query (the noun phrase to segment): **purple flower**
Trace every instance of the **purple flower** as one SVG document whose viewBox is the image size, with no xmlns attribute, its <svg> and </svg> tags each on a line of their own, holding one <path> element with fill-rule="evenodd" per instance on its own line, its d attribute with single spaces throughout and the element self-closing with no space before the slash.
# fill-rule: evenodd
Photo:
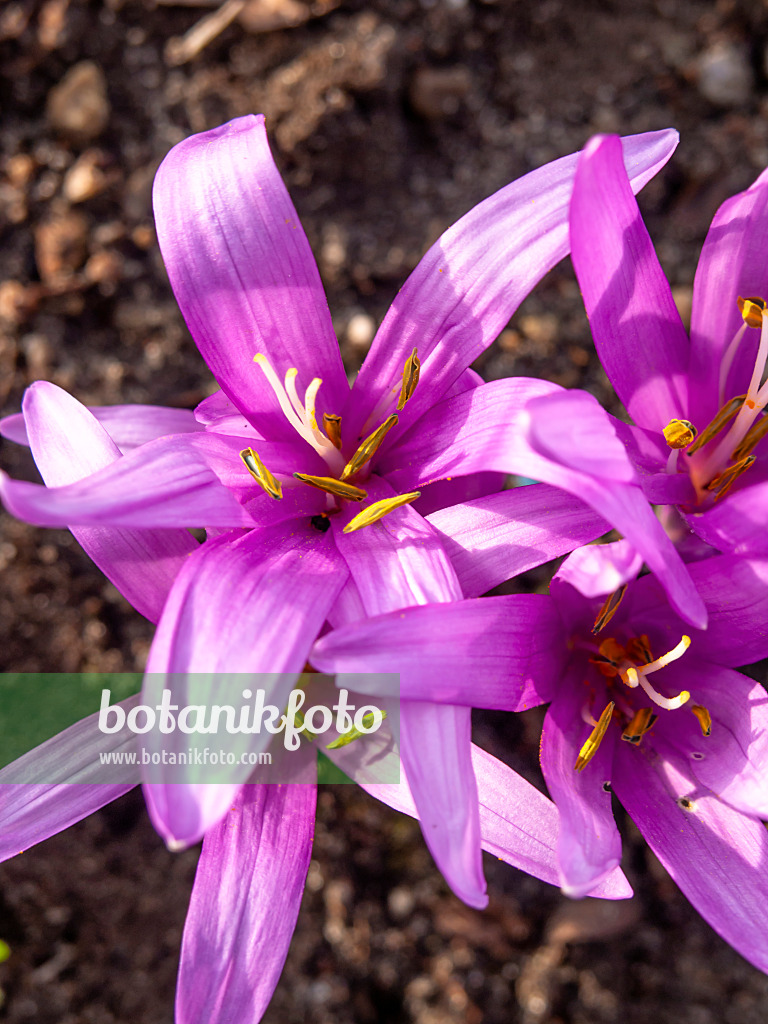
<svg viewBox="0 0 768 1024">
<path fill-rule="evenodd" d="M 316 795 L 313 757 L 303 765 L 303 783 L 283 785 L 243 785 L 226 816 L 206 832 L 183 938 L 176 1009 L 176 1024 L 222 1024 L 234 1020 L 258 1022 L 268 1003 L 280 974 L 294 928 L 312 848 Z M 138 768 L 133 783 L 125 783 L 125 768 L 120 768 L 121 782 L 108 783 L 99 754 L 136 749 L 124 737 L 100 733 L 92 715 L 0 771 L 0 861 L 10 858 L 120 796 L 139 781 Z M 479 812 L 483 850 L 552 884 L 557 881 L 558 812 L 553 803 L 505 765 L 474 746 L 470 752 L 478 783 Z M 397 784 L 369 782 L 364 788 L 387 804 L 414 817 L 418 814 L 406 779 Z M 627 898 L 632 890 L 618 868 L 593 890 L 592 895 L 612 899 Z M 342 767 L 349 769 L 363 748 L 352 744 L 335 753 Z M 59 773 L 64 764 L 71 784 L 49 785 L 53 765 Z M 135 696 L 122 703 L 126 712 L 140 700 Z M 304 753 L 315 755 L 308 744 Z"/>
<path fill-rule="evenodd" d="M 580 157 L 569 215 L 572 257 L 597 349 L 604 368 L 635 425 L 629 425 L 607 418 L 591 440 L 596 448 L 621 438 L 648 502 L 671 506 L 667 519 L 672 533 L 684 540 L 687 526 L 703 541 L 722 552 L 768 555 L 768 461 L 766 451 L 768 385 L 761 384 L 768 356 L 768 321 L 762 296 L 768 295 L 768 172 L 763 172 L 750 188 L 725 202 L 716 213 L 703 248 L 695 279 L 690 336 L 686 333 L 622 167 L 620 145 L 615 137 L 598 137 L 590 142 Z M 563 430 L 589 399 L 575 395 L 535 400 L 528 408 L 533 445 L 565 468 L 584 455 L 558 443 Z"/>
<path fill-rule="evenodd" d="M 768 972 L 768 834 L 760 819 L 768 817 L 768 697 L 763 687 L 732 668 L 768 655 L 768 561 L 721 554 L 688 567 L 710 614 L 707 631 L 690 630 L 671 607 L 659 581 L 649 574 L 602 598 L 615 584 L 637 573 L 625 543 L 575 551 L 555 577 L 549 595 L 517 595 L 413 608 L 344 627 L 318 640 L 311 661 L 324 671 L 400 671 L 403 696 L 416 700 L 441 700 L 513 711 L 549 702 L 541 740 L 541 763 L 548 788 L 560 811 L 558 858 L 560 884 L 569 895 L 581 897 L 618 865 L 621 841 L 611 811 L 611 792 L 615 793 L 667 870 L 709 923 L 750 962 Z"/>
<path fill-rule="evenodd" d="M 500 330 L 529 289 L 567 250 L 565 221 L 576 157 L 566 157 L 524 177 L 477 206 L 434 245 L 399 292 L 350 391 L 320 281 L 305 235 L 270 155 L 262 118 L 244 118 L 179 144 L 159 169 L 154 192 L 158 237 L 174 291 L 191 332 L 223 390 L 197 408 L 196 418 L 170 427 L 161 411 L 142 408 L 133 419 L 125 409 L 113 416 L 114 440 L 86 409 L 52 385 L 34 384 L 24 399 L 24 422 L 34 456 L 49 488 L 1 477 L 0 492 L 9 511 L 39 525 L 69 525 L 110 578 L 158 625 L 147 668 L 143 703 L 157 704 L 168 674 L 255 672 L 298 673 L 325 620 L 337 624 L 411 604 L 457 600 L 464 595 L 440 534 L 409 504 L 426 482 L 483 469 L 451 443 L 456 415 L 466 415 L 466 396 L 487 391 L 467 367 Z M 431 851 L 456 892 L 475 906 L 485 903 L 475 782 L 469 757 L 469 710 L 411 704 L 402 713 L 402 759 Z M 146 788 L 150 811 L 161 834 L 174 844 L 193 843 L 224 815 L 246 777 L 238 766 L 229 784 L 211 787 L 190 775 L 189 784 Z M 472 429 L 492 443 L 502 417 L 529 398 L 552 390 L 544 381 L 517 381 L 493 390 L 486 408 L 472 415 Z M 667 160 L 676 141 L 673 131 L 626 140 L 626 158 L 638 188 Z M 434 475 L 418 454 L 437 439 L 451 458 L 453 470 Z M 213 695 L 186 682 L 173 693 L 178 704 L 203 703 Z M 121 455 L 122 429 L 145 442 Z M 559 539 L 561 552 L 588 538 L 583 532 Z M 198 547 L 185 529 L 205 526 L 208 539 Z M 588 537 L 598 534 L 605 524 L 592 516 Z M 413 479 L 406 488 L 396 478 L 402 469 Z"/>
</svg>

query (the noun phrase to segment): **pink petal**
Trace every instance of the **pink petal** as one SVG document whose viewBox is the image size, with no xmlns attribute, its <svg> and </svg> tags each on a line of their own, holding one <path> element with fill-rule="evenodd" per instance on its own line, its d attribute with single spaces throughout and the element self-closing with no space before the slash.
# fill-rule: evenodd
<svg viewBox="0 0 768 1024">
<path fill-rule="evenodd" d="M 706 623 L 706 611 L 675 548 L 636 484 L 634 470 L 607 414 L 592 396 L 582 392 L 566 392 L 547 382 L 511 378 L 491 383 L 438 405 L 384 457 L 381 469 L 391 487 L 405 491 L 443 476 L 489 469 L 512 472 L 562 488 L 585 502 L 623 534 L 663 582 L 671 602 L 685 620 L 702 629 Z"/>
<path fill-rule="evenodd" d="M 589 695 L 576 672 L 571 671 L 563 681 L 561 690 L 547 712 L 541 738 L 541 764 L 548 789 L 560 812 L 560 831 L 558 841 L 558 858 L 561 886 L 567 895 L 578 898 L 588 894 L 619 865 L 621 857 L 621 840 L 612 814 L 610 789 L 613 755 L 618 731 L 610 725 L 595 755 L 581 772 L 575 771 L 577 757 L 591 730 L 582 717 L 582 709 Z M 592 710 L 593 717 L 598 718 L 608 700 L 598 696 L 597 704 Z"/>
<path fill-rule="evenodd" d="M 555 642 L 562 630 L 557 608 L 548 595 L 525 594 L 411 607 L 347 625 L 322 637 L 316 644 L 309 659 L 318 670 L 330 673 L 398 673 L 402 699 L 517 711 L 552 699 L 552 685 L 559 680 L 567 654 L 566 645 Z M 375 680 L 362 677 L 353 687 L 362 692 L 374 693 Z"/>
<path fill-rule="evenodd" d="M 88 555 L 138 611 L 156 623 L 174 579 L 188 555 L 198 547 L 194 539 L 185 529 L 147 530 L 131 530 L 94 525 L 87 527 L 73 526 L 72 533 Z M 71 484 L 116 462 L 120 457 L 119 449 L 105 430 L 79 402 L 53 384 L 39 382 L 29 387 L 24 400 L 24 414 L 33 454 L 44 481 L 53 487 Z"/>
<path fill-rule="evenodd" d="M 204 429 L 191 410 L 138 404 L 94 407 L 87 407 L 89 412 L 98 420 L 123 454 L 149 441 L 165 435 L 200 431 Z M 0 435 L 19 444 L 28 445 L 29 441 L 23 413 L 10 415 L 0 420 Z M 46 382 L 36 382 L 31 388 L 57 387 Z"/>
<path fill-rule="evenodd" d="M 290 367 L 297 367 L 300 394 L 316 375 L 324 381 L 318 397 L 319 411 L 339 413 L 349 390 L 322 285 L 309 244 L 271 155 L 262 116 L 247 116 L 181 142 L 166 157 L 156 175 L 153 195 L 158 239 L 174 293 L 197 346 L 228 397 L 253 423 L 276 439 L 290 436 L 290 428 L 261 370 L 252 362 L 259 351 L 266 355 L 281 378 Z"/>
<path fill-rule="evenodd" d="M 147 665 L 143 703 L 158 705 L 164 688 L 171 691 L 173 704 L 241 703 L 245 684 L 271 688 L 268 704 L 283 705 L 298 674 L 336 596 L 347 578 L 347 569 L 337 553 L 330 535 L 321 535 L 308 524 L 291 523 L 254 531 L 234 540 L 228 537 L 206 542 L 187 561 L 172 590 L 156 632 Z M 211 766 L 151 766 L 145 775 L 148 808 L 159 833 L 174 846 L 192 844 L 223 816 L 238 786 L 245 782 L 253 768 L 239 763 L 222 767 L 213 786 Z M 226 737 L 227 750 L 261 752 L 271 737 L 266 733 Z M 175 741 L 187 749 L 188 738 L 177 732 L 165 737 L 154 731 L 143 739 L 149 752 L 170 749 Z M 209 737 L 194 737 L 209 746 Z M 246 681 L 237 673 L 248 673 Z"/>
<path fill-rule="evenodd" d="M 688 657 L 664 671 L 664 686 L 670 693 L 688 689 L 691 694 L 691 702 L 705 706 L 713 719 L 711 735 L 703 736 L 697 719 L 691 714 L 676 713 L 663 718 L 661 734 L 687 762 L 690 773 L 727 804 L 750 816 L 768 819 L 768 788 L 764 777 L 768 760 L 768 695 L 764 687 L 738 672 Z M 697 650 L 692 644 L 691 655 Z"/>
<path fill-rule="evenodd" d="M 136 737 L 129 733 L 104 734 L 98 727 L 98 713 L 80 721 L 12 762 L 0 771 L 0 860 L 5 860 L 54 835 L 126 793 L 139 782 L 139 767 L 101 765 L 100 753 L 129 753 L 135 750 Z M 127 712 L 139 700 L 135 695 L 119 705 Z"/>
<path fill-rule="evenodd" d="M 661 431 L 671 418 L 688 415 L 687 378 L 689 342 L 669 287 L 640 214 L 624 167 L 620 139 L 616 136 L 597 136 L 588 143 L 579 159 L 570 211 L 570 242 L 573 261 L 598 353 L 608 376 L 631 417 L 640 426 Z"/>
<path fill-rule="evenodd" d="M 600 597 L 612 593 L 638 576 L 643 564 L 643 558 L 625 539 L 605 544 L 583 546 L 575 549 L 564 561 L 557 572 L 557 578 L 570 584 L 584 596 L 588 598 Z"/>
<path fill-rule="evenodd" d="M 439 868 L 456 895 L 469 905 L 478 908 L 487 907 L 488 900 L 482 866 L 477 788 L 470 755 L 471 737 L 471 708 L 405 701 L 401 705 L 400 726 L 401 756 L 409 779 L 425 840 Z"/>
<path fill-rule="evenodd" d="M 447 881 L 461 897 L 476 906 L 485 905 L 485 885 L 482 876 L 476 791 L 469 761 L 469 710 L 447 706 L 424 706 L 416 703 L 401 712 L 401 750 L 404 766 L 413 780 L 414 794 L 427 843 Z M 334 520 L 334 536 L 355 582 L 366 614 L 373 615 L 416 604 L 454 600 L 462 596 L 454 571 L 442 547 L 437 533 L 411 508 L 406 505 L 370 526 L 346 535 L 341 532 L 343 517 Z M 393 494 L 387 484 L 372 477 L 368 487 L 371 502 Z"/>
<path fill-rule="evenodd" d="M 599 515 L 572 495 L 544 484 L 538 484 L 512 489 L 440 510 L 427 516 L 427 520 L 441 535 L 442 543 L 451 560 L 464 593 L 469 597 L 479 596 L 501 583 L 571 550 L 574 544 L 586 543 L 609 531 L 610 526 Z"/>
<path fill-rule="evenodd" d="M 693 905 L 716 931 L 746 959 L 764 972 L 768 970 L 768 834 L 762 822 L 737 812 L 709 793 L 693 778 L 684 762 L 669 749 L 654 751 L 649 746 L 635 749 L 618 749 L 614 767 L 614 787 L 617 795 L 655 854 Z M 687 810 L 679 804 L 681 800 L 690 802 Z"/>
<path fill-rule="evenodd" d="M 396 382 L 413 347 L 417 347 L 422 361 L 421 384 L 401 415 L 404 424 L 414 423 L 460 376 L 465 369 L 495 339 L 532 287 L 568 252 L 567 217 L 577 159 L 576 153 L 534 170 L 482 202 L 449 229 L 429 250 L 397 295 L 378 333 L 353 388 L 354 402 L 348 413 L 354 436 L 362 430 L 377 403 Z M 677 133 L 669 130 L 623 139 L 624 159 L 637 191 L 667 162 L 677 143 Z"/>
<path fill-rule="evenodd" d="M 764 244 L 768 221 L 768 171 L 764 171 L 749 189 L 727 200 L 716 213 L 706 238 L 695 277 L 691 330 L 691 414 L 700 430 L 711 420 L 725 400 L 746 391 L 754 363 L 758 331 L 748 331 L 736 355 L 722 402 L 718 393 L 721 361 L 731 340 L 743 322 L 736 302 L 737 297 L 764 296 L 768 290 L 768 253 Z"/>
<path fill-rule="evenodd" d="M 295 926 L 311 856 L 315 814 L 316 785 L 246 786 L 225 818 L 205 835 L 184 932 L 176 1004 L 176 1024 L 229 1024 L 234 1021 L 256 1023 L 264 1013 L 281 974 Z"/>
</svg>

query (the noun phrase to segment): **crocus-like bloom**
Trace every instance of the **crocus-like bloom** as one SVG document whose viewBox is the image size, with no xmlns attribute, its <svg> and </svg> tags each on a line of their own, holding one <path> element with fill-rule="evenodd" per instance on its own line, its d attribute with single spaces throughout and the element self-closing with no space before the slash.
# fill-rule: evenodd
<svg viewBox="0 0 768 1024">
<path fill-rule="evenodd" d="M 24 422 L 34 456 L 49 487 L 0 478 L 2 500 L 15 515 L 41 525 L 69 525 L 106 572 L 159 624 L 149 657 L 143 703 L 157 705 L 167 674 L 189 680 L 172 695 L 179 705 L 208 702 L 213 693 L 196 687 L 192 673 L 300 672 L 320 628 L 414 604 L 458 600 L 464 592 L 437 530 L 410 505 L 424 483 L 483 469 L 451 441 L 456 417 L 467 418 L 466 395 L 492 388 L 486 407 L 470 414 L 473 430 L 492 446 L 495 432 L 514 406 L 551 388 L 539 380 L 479 388 L 468 364 L 493 340 L 530 288 L 567 251 L 566 220 L 576 156 L 563 158 L 506 187 L 459 220 L 429 251 L 393 302 L 354 386 L 349 388 L 315 262 L 297 216 L 269 153 L 263 119 L 248 117 L 187 140 L 171 151 L 157 174 L 154 197 L 158 237 L 171 283 L 191 333 L 223 390 L 197 408 L 197 421 L 171 426 L 153 411 L 114 416 L 111 436 L 79 403 L 51 385 L 33 385 L 24 399 Z M 469 753 L 470 710 L 410 702 L 401 715 L 401 756 L 430 850 L 455 891 L 474 906 L 485 903 L 476 785 Z M 161 834 L 176 845 L 195 841 L 226 813 L 248 771 L 237 765 L 229 785 L 206 786 L 192 775 L 188 785 L 148 786 L 149 809 Z M 675 145 L 675 132 L 661 132 L 623 142 L 634 187 L 640 187 L 665 162 Z M 421 441 L 449 452 L 452 469 L 439 474 L 428 472 L 418 454 Z M 121 456 L 119 426 L 127 420 L 134 440 L 155 436 Z M 205 526 L 208 539 L 198 547 L 183 528 Z M 395 477 L 405 468 L 415 483 L 402 488 Z M 160 567 L 143 590 L 148 565 Z M 75 447 L 73 467 L 63 456 Z"/>
<path fill-rule="evenodd" d="M 607 418 L 591 440 L 596 450 L 619 434 L 649 502 L 670 507 L 667 519 L 671 532 L 683 540 L 687 525 L 699 538 L 720 551 L 757 555 L 768 554 L 768 448 L 766 444 L 768 384 L 761 384 L 768 358 L 768 317 L 764 313 L 768 287 L 768 170 L 748 189 L 725 202 L 716 213 L 704 244 L 694 282 L 690 338 L 686 332 L 623 169 L 619 142 L 614 136 L 592 139 L 580 157 L 569 216 L 572 257 L 599 357 L 617 393 L 635 424 L 629 425 Z M 528 406 L 534 445 L 563 466 L 584 455 L 557 443 L 568 424 L 589 401 L 588 396 L 573 394 L 538 400 Z"/>
<path fill-rule="evenodd" d="M 315 811 L 314 750 L 308 743 L 298 785 L 244 785 L 223 820 L 206 833 L 194 883 L 182 947 L 176 1005 L 176 1024 L 225 1024 L 234 1020 L 257 1023 L 269 1002 L 287 954 L 311 854 Z M 99 754 L 136 751 L 135 742 L 99 732 L 94 716 L 78 723 L 0 772 L 0 861 L 12 857 L 119 796 L 140 780 L 126 781 L 124 768 L 119 769 L 120 781 L 108 782 Z M 558 813 L 553 803 L 509 768 L 475 746 L 470 756 L 477 775 L 482 844 L 491 854 L 552 884 L 557 882 Z M 416 817 L 416 807 L 404 776 L 399 784 L 371 782 L 364 788 L 398 810 Z M 632 890 L 618 868 L 590 894 L 611 899 L 627 898 Z M 367 756 L 365 745 L 352 744 L 332 753 L 343 769 L 355 772 Z M 52 763 L 68 772 L 69 784 L 49 785 Z M 370 756 L 374 773 L 383 766 L 379 750 Z M 126 712 L 139 701 L 135 696 L 122 704 Z"/>
<path fill-rule="evenodd" d="M 710 614 L 707 631 L 690 630 L 672 609 L 658 580 L 650 575 L 633 581 L 638 565 L 626 542 L 576 550 L 554 578 L 549 595 L 516 595 L 413 608 L 346 626 L 319 639 L 311 660 L 324 671 L 400 671 L 403 696 L 424 700 L 444 700 L 513 711 L 549 702 L 541 740 L 541 764 L 549 790 L 560 811 L 558 858 L 561 885 L 569 895 L 582 896 L 620 862 L 620 839 L 611 811 L 611 792 L 615 793 L 667 870 L 709 923 L 750 962 L 768 972 L 768 832 L 760 819 L 768 818 L 768 697 L 763 687 L 732 668 L 768 655 L 768 562 L 724 554 L 692 564 L 689 570 Z"/>
</svg>

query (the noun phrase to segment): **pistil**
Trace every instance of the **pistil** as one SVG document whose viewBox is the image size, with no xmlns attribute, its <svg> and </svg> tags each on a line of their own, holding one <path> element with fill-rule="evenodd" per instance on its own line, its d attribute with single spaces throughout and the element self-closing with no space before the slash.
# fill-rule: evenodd
<svg viewBox="0 0 768 1024">
<path fill-rule="evenodd" d="M 266 357 L 260 353 L 253 357 L 272 389 L 287 420 L 296 431 L 325 460 L 333 474 L 326 476 L 294 472 L 293 477 L 302 483 L 322 490 L 329 496 L 327 512 L 311 517 L 312 526 L 324 533 L 329 527 L 328 516 L 341 510 L 339 500 L 360 502 L 367 498 L 366 490 L 350 482 L 377 453 L 388 433 L 400 420 L 394 412 L 359 444 L 351 458 L 345 463 L 342 456 L 341 416 L 323 413 L 323 430 L 317 424 L 316 399 L 323 380 L 317 377 L 312 379 L 301 402 L 297 388 L 298 369 L 289 368 L 282 383 Z M 419 498 L 421 492 L 411 492 L 375 502 L 353 517 L 344 528 L 343 533 L 350 533 L 372 524 L 391 512 Z M 282 497 L 282 486 L 267 469 L 254 449 L 248 448 L 240 452 L 240 457 L 253 478 L 266 493 L 277 499 Z M 399 412 L 412 396 L 418 384 L 421 365 L 415 347 L 405 363 L 397 406 Z"/>
<path fill-rule="evenodd" d="M 289 368 L 285 376 L 284 385 L 279 379 L 274 369 L 264 354 L 258 353 L 254 358 L 254 362 L 259 366 L 271 387 L 287 420 L 300 436 L 320 454 L 334 472 L 340 472 L 343 467 L 342 459 L 334 440 L 325 435 L 318 427 L 315 408 L 317 394 L 322 382 L 321 378 L 313 378 L 306 390 L 304 402 L 299 399 L 296 382 L 298 372 L 296 368 Z M 340 417 L 330 417 L 339 424 Z"/>
<path fill-rule="evenodd" d="M 647 676 L 655 672 L 678 659 L 686 652 L 691 642 L 689 637 L 684 635 L 673 650 L 653 661 L 638 667 L 631 665 L 619 672 L 624 683 L 632 689 L 639 685 L 655 704 L 667 710 L 672 710 L 682 707 L 690 698 L 690 694 L 686 689 L 673 698 L 666 698 L 659 694 L 647 680 Z"/>
</svg>

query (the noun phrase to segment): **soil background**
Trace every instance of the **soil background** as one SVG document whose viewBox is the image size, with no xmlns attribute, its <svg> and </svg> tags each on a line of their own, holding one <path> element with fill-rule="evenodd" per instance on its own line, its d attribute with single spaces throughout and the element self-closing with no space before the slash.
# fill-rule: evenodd
<svg viewBox="0 0 768 1024">
<path fill-rule="evenodd" d="M 354 373 L 396 289 L 439 233 L 482 198 L 541 163 L 577 149 L 595 132 L 631 133 L 675 126 L 682 142 L 667 168 L 642 193 L 641 204 L 682 311 L 689 307 L 695 263 L 709 222 L 720 202 L 749 185 L 768 163 L 768 5 L 734 0 L 370 0 L 256 0 L 205 46 L 191 31 L 214 10 L 202 0 L 2 0 L 0 12 L 0 406 L 17 412 L 25 386 L 38 379 L 53 380 L 87 404 L 152 403 L 191 408 L 211 391 L 211 380 L 174 304 L 154 238 L 149 188 L 158 163 L 176 141 L 247 112 L 265 112 L 274 152 L 317 257 L 345 358 Z M 295 939 L 266 1022 L 439 1024 L 762 1023 L 768 1018 L 768 980 L 739 957 L 699 918 L 624 819 L 626 864 L 637 895 L 627 903 L 568 902 L 554 889 L 487 858 L 490 910 L 469 911 L 447 890 L 424 847 L 418 827 L 350 787 L 321 788 L 314 855 Z M 0 969 L 1 1019 L 17 1024 L 170 1024 L 181 934 L 198 851 L 169 854 L 151 827 L 136 793 L 0 867 L 0 935 L 12 952 Z M 3 515 L 0 539 L 0 671 L 140 671 L 153 630 L 91 565 L 67 531 L 36 530 Z M 531 296 L 476 368 L 488 379 L 515 374 L 545 376 L 567 386 L 586 386 L 610 406 L 612 396 L 595 356 L 572 270 L 566 260 Z M 477 717 L 480 740 L 537 784 L 537 715 Z M 28 453 L 4 442 L 2 467 L 16 477 L 37 478 Z"/>
</svg>

